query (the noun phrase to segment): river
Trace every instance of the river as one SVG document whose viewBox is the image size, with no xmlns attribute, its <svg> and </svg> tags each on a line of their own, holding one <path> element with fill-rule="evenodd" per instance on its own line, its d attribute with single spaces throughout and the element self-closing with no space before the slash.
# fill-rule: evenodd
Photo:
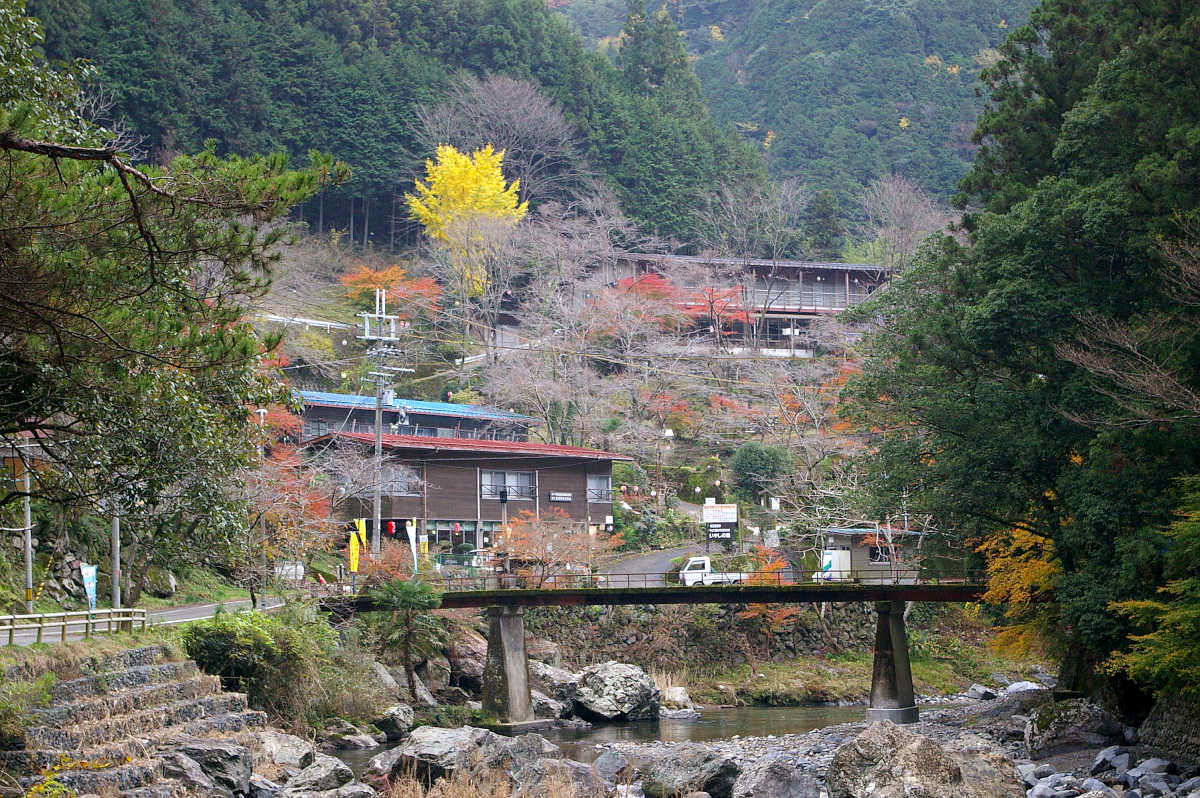
<svg viewBox="0 0 1200 798">
<path fill-rule="evenodd" d="M 704 708 L 699 721 L 664 720 L 613 724 L 597 724 L 587 730 L 561 729 L 544 732 L 544 736 L 562 748 L 565 756 L 578 761 L 592 762 L 598 754 L 595 745 L 620 741 L 633 742 L 663 741 L 672 742 L 694 741 L 701 742 L 742 736 L 764 737 L 770 735 L 797 734 L 832 725 L 863 720 L 865 713 L 865 706 L 836 707 L 832 706 L 760 707 Z"/>
<path fill-rule="evenodd" d="M 865 717 L 865 706 L 843 707 L 824 706 L 704 708 L 699 721 L 665 720 L 593 725 L 590 729 L 557 729 L 541 733 L 560 747 L 567 758 L 590 763 L 600 754 L 595 745 L 620 741 L 635 742 L 663 741 L 674 742 L 690 741 L 701 742 L 735 737 L 764 737 L 770 735 L 797 734 L 832 725 L 860 721 Z M 384 748 L 331 752 L 349 765 L 356 775 L 360 775 L 370 759 Z"/>
</svg>

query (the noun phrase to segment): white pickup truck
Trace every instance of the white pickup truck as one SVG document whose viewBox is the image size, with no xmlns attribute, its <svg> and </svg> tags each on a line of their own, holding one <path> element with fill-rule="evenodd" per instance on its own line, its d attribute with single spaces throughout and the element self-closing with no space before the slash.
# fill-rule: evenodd
<svg viewBox="0 0 1200 798">
<path fill-rule="evenodd" d="M 681 569 L 679 575 L 681 583 L 685 586 L 703 585 L 738 584 L 746 582 L 750 575 L 743 572 L 713 572 L 711 561 L 708 556 L 697 556 L 689 559 Z"/>
</svg>

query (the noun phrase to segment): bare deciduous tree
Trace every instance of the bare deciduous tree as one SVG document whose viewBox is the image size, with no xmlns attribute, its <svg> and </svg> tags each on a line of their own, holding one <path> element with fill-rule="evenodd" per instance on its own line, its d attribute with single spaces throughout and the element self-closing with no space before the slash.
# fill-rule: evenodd
<svg viewBox="0 0 1200 798">
<path fill-rule="evenodd" d="M 1188 364 L 1187 351 L 1193 347 L 1197 330 L 1195 312 L 1200 306 L 1200 225 L 1188 227 L 1183 238 L 1165 244 L 1160 248 L 1165 266 L 1159 271 L 1164 291 L 1176 306 L 1163 313 L 1126 322 L 1094 314 L 1081 317 L 1082 330 L 1076 343 L 1056 347 L 1057 354 L 1098 378 L 1095 389 L 1114 400 L 1125 412 L 1119 421 L 1070 413 L 1068 417 L 1085 424 L 1139 424 L 1190 421 L 1200 418 L 1200 389 Z"/>
<path fill-rule="evenodd" d="M 505 173 L 520 180 L 520 197 L 536 205 L 549 200 L 570 202 L 590 192 L 595 181 L 580 152 L 574 128 L 555 105 L 530 82 L 502 75 L 492 75 L 482 79 L 468 76 L 455 86 L 448 99 L 436 105 L 422 105 L 417 108 L 418 134 L 427 151 L 431 152 L 440 144 L 449 144 L 465 152 L 491 143 L 496 150 L 504 150 Z"/>
<path fill-rule="evenodd" d="M 947 225 L 951 217 L 913 182 L 898 173 L 873 180 L 863 195 L 862 204 L 868 218 L 868 232 L 879 251 L 880 263 L 897 274 L 915 252 L 922 239 Z"/>
</svg>

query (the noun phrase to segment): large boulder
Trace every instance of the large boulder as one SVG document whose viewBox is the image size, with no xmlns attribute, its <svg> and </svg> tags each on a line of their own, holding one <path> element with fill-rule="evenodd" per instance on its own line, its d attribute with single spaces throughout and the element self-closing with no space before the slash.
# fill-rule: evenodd
<svg viewBox="0 0 1200 798">
<path fill-rule="evenodd" d="M 386 758 L 377 757 L 368 765 L 367 774 L 373 777 L 385 777 L 411 770 L 419 777 L 429 782 L 459 768 L 469 767 L 480 748 L 493 743 L 499 736 L 487 730 L 467 726 L 451 729 L 428 726 L 422 726 L 412 731 L 407 739 Z M 375 767 L 376 760 L 380 760 L 379 767 Z"/>
<path fill-rule="evenodd" d="M 656 719 L 659 713 L 660 691 L 651 678 L 640 668 L 634 665 L 611 661 L 588 667 L 581 672 L 575 702 L 576 713 L 587 719 L 604 721 Z"/>
<path fill-rule="evenodd" d="M 353 781 L 353 773 L 349 767 L 339 759 L 325 754 L 318 754 L 313 763 L 288 780 L 286 792 L 290 795 L 306 792 L 323 792 L 337 789 Z"/>
<path fill-rule="evenodd" d="M 685 687 L 679 686 L 671 686 L 663 690 L 661 702 L 668 707 L 678 709 L 689 709 L 694 706 Z"/>
<path fill-rule="evenodd" d="M 555 667 L 561 667 L 561 648 L 558 643 L 542 638 L 526 638 L 526 651 L 529 659 L 543 662 Z"/>
<path fill-rule="evenodd" d="M 272 729 L 267 729 L 258 732 L 257 736 L 259 740 L 263 758 L 268 761 L 281 766 L 302 770 L 312 764 L 316 753 L 313 745 L 307 741 L 299 737 Z"/>
<path fill-rule="evenodd" d="M 481 738 L 477 751 L 471 757 L 474 770 L 503 770 L 512 775 L 531 763 L 545 759 L 561 759 L 563 755 L 559 748 L 539 734 L 529 733 L 512 737 L 497 735 Z"/>
<path fill-rule="evenodd" d="M 628 759 L 618 751 L 609 750 L 599 755 L 592 764 L 596 771 L 604 781 L 615 783 L 627 780 L 632 773 L 632 766 Z"/>
<path fill-rule="evenodd" d="M 733 798 L 819 798 L 820 786 L 813 777 L 803 772 L 780 753 L 776 752 L 759 758 L 748 764 L 734 783 L 732 794 Z"/>
<path fill-rule="evenodd" d="M 457 639 L 449 652 L 450 674 L 451 683 L 476 694 L 481 688 L 483 673 L 486 661 L 487 649 L 487 641 L 479 634 L 473 631 L 468 631 Z"/>
<path fill-rule="evenodd" d="M 386 709 L 380 716 L 373 721 L 374 725 L 382 731 L 389 742 L 399 741 L 406 736 L 414 721 L 414 710 L 406 704 L 394 704 Z"/>
<path fill-rule="evenodd" d="M 1025 741 L 1032 759 L 1041 759 L 1060 753 L 1088 748 L 1097 748 L 1121 742 L 1123 738 L 1123 725 L 1104 709 L 1084 699 L 1070 699 L 1042 705 L 1031 713 L 1025 728 Z"/>
<path fill-rule="evenodd" d="M 433 653 L 422 663 L 415 668 L 416 673 L 430 691 L 435 692 L 447 688 L 451 683 L 451 663 L 446 657 L 439 653 Z"/>
<path fill-rule="evenodd" d="M 331 719 L 325 723 L 321 737 L 323 746 L 328 749 L 348 750 L 376 748 L 380 744 L 370 734 L 342 719 Z"/>
<path fill-rule="evenodd" d="M 532 688 L 530 695 L 535 717 L 539 719 L 560 719 L 566 717 L 569 713 L 568 705 L 549 697 L 545 693 Z"/>
<path fill-rule="evenodd" d="M 570 707 L 574 700 L 578 690 L 579 682 L 579 676 L 564 669 L 535 660 L 529 660 L 528 667 L 531 688 L 537 689 L 555 700 L 561 702 Z"/>
<path fill-rule="evenodd" d="M 941 798 L 946 795 L 961 798 L 1011 798 L 1025 794 L 1025 788 L 1012 761 L 987 748 L 988 744 L 980 738 L 974 737 L 974 744 L 955 751 L 945 749 L 929 738 L 911 732 L 887 721 L 873 723 L 852 740 L 839 747 L 835 753 L 826 775 L 826 788 L 830 798 Z"/>
<path fill-rule="evenodd" d="M 179 751 L 164 751 L 158 757 L 162 764 L 162 773 L 164 777 L 175 780 L 191 794 L 210 796 L 216 798 L 232 798 L 232 793 L 224 787 L 218 787 L 194 759 Z"/>
<path fill-rule="evenodd" d="M 667 798 L 695 791 L 704 791 L 714 798 L 731 798 L 734 785 L 742 770 L 734 760 L 703 745 L 692 743 L 684 743 L 670 748 L 643 768 L 642 788 L 646 795 L 655 798 Z"/>
<path fill-rule="evenodd" d="M 379 687 L 385 691 L 390 695 L 398 695 L 401 689 L 399 684 L 392 671 L 377 661 L 371 660 L 368 665 Z"/>
<path fill-rule="evenodd" d="M 232 793 L 243 793 L 247 792 L 252 770 L 252 757 L 249 749 L 230 740 L 202 738 L 185 735 L 179 735 L 170 740 L 165 750 L 178 752 L 195 761 L 206 776 L 211 779 L 216 786 Z"/>
<path fill-rule="evenodd" d="M 591 765 L 564 759 L 544 758 L 528 763 L 515 774 L 515 781 L 518 786 L 512 798 L 543 798 L 548 795 L 561 795 L 564 788 L 570 788 L 570 794 L 582 798 L 607 795 L 607 786 Z"/>
</svg>

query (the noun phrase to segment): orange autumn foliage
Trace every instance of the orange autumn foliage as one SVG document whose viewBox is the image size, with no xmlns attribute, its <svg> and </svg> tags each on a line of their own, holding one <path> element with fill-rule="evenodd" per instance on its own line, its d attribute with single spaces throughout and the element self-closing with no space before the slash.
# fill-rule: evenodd
<svg viewBox="0 0 1200 798">
<path fill-rule="evenodd" d="M 998 629 L 992 644 L 995 649 L 1008 653 L 1021 654 L 1036 646 L 1040 633 L 1038 604 L 1052 595 L 1062 567 L 1053 542 L 1050 538 L 1024 528 L 1013 528 L 1005 534 L 990 537 L 976 548 L 987 557 L 988 588 L 983 597 L 984 602 L 1006 606 L 1005 615 L 1012 623 Z"/>
<path fill-rule="evenodd" d="M 748 621 L 764 636 L 767 656 L 770 655 L 771 644 L 776 634 L 787 629 L 799 614 L 799 609 L 794 606 L 784 606 L 769 604 L 749 604 L 745 610 L 736 613 L 736 617 Z M 765 547 L 758 546 L 750 553 L 753 564 L 747 583 L 751 585 L 769 585 L 790 584 L 792 581 L 783 576 L 783 571 L 788 567 L 786 561 L 776 552 Z"/>
<path fill-rule="evenodd" d="M 433 277 L 410 278 L 403 267 L 395 265 L 377 271 L 361 264 L 356 271 L 342 276 L 341 282 L 347 288 L 346 296 L 357 302 L 369 302 L 373 300 L 375 290 L 380 288 L 387 289 L 389 305 L 397 307 L 397 315 L 408 319 L 417 312 L 435 309 L 442 290 Z"/>
</svg>

